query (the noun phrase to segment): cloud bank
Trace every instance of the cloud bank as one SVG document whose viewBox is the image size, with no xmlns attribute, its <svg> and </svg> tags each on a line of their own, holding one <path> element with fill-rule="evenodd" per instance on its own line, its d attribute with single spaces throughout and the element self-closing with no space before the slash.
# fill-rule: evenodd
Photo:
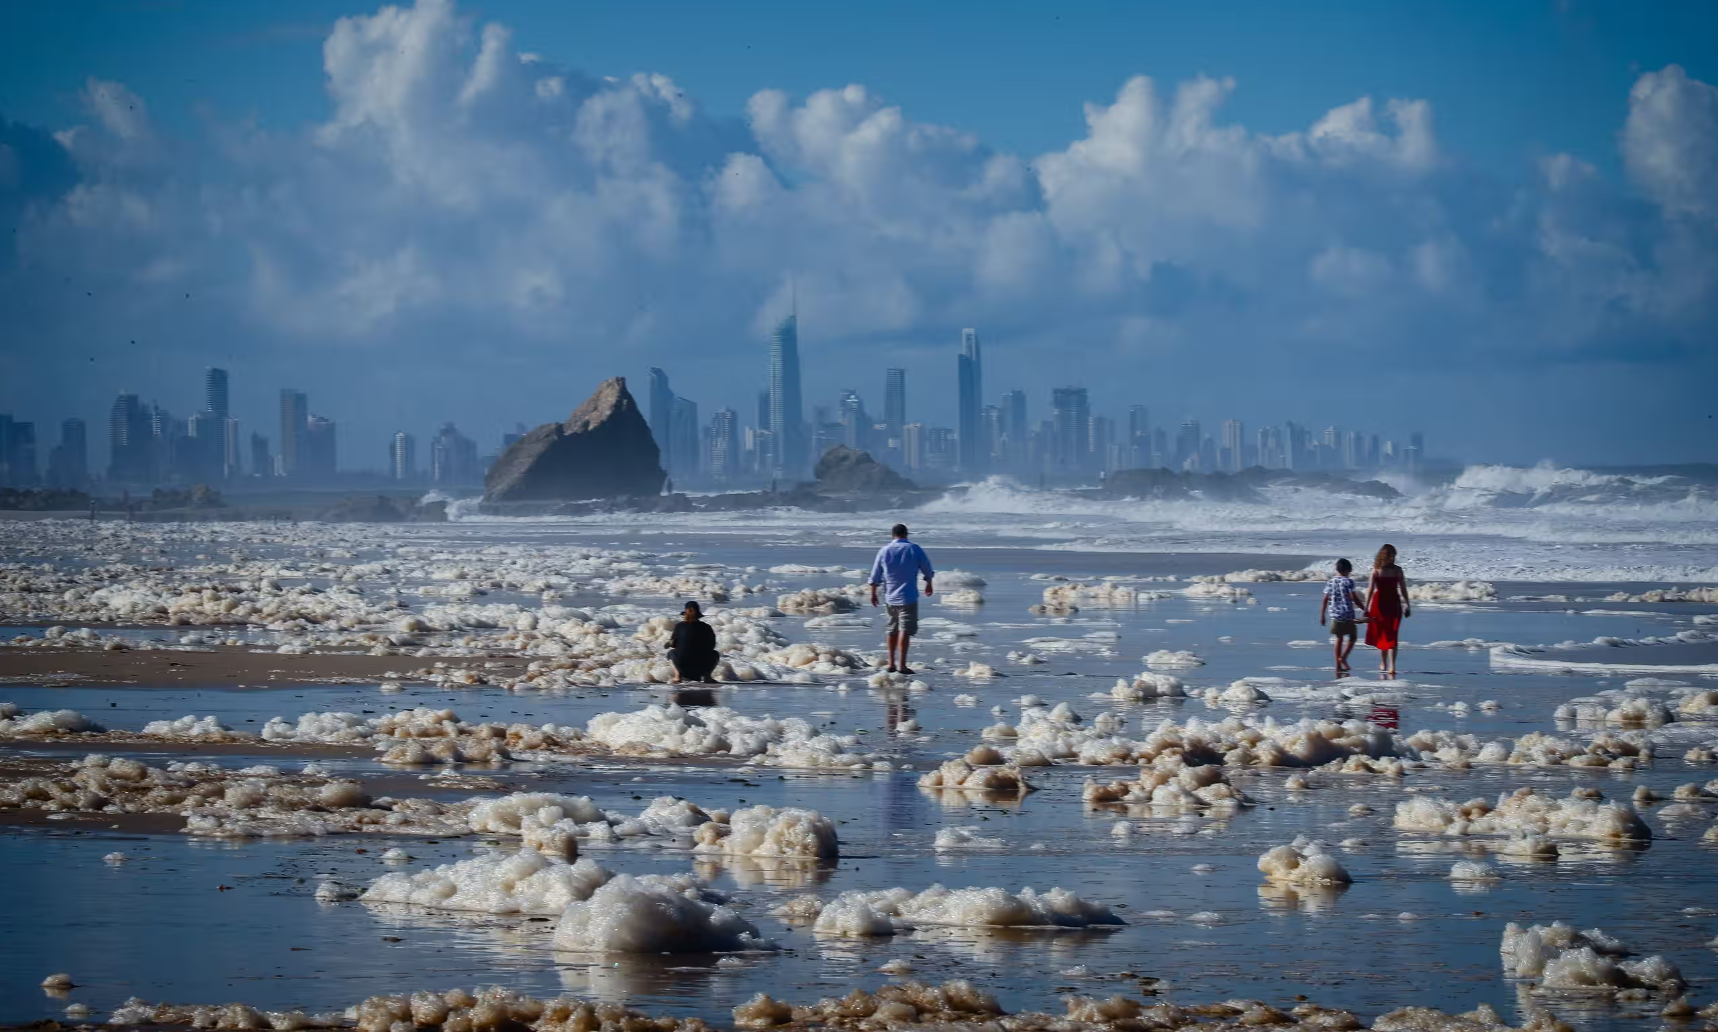
<svg viewBox="0 0 1718 1032">
<path fill-rule="evenodd" d="M 762 332 L 797 290 L 810 399 L 850 384 L 880 396 L 883 365 L 913 368 L 915 417 L 945 422 L 958 328 L 978 325 L 990 344 L 988 393 L 1027 387 L 1038 419 L 1052 383 L 1084 379 L 1101 408 L 1148 403 L 1162 422 L 1193 416 L 1329 422 L 1332 396 L 1361 424 L 1399 433 L 1420 427 L 1474 457 L 1532 458 L 1502 445 L 1563 456 L 1711 458 L 1713 427 L 1690 380 L 1718 373 L 1718 90 L 1674 65 L 1639 76 L 1616 138 L 1627 182 L 1610 182 L 1576 155 L 1547 155 L 1513 183 L 1478 174 L 1440 144 L 1430 100 L 1360 97 L 1283 136 L 1257 133 L 1222 116 L 1236 81 L 1203 77 L 1171 85 L 1138 75 L 1085 111 L 1086 133 L 1061 150 L 1030 157 L 997 152 L 959 129 L 922 123 L 859 84 L 798 97 L 762 90 L 739 117 L 712 116 L 663 75 L 603 78 L 560 67 L 441 0 L 339 21 L 322 47 L 330 112 L 322 122 L 282 133 L 212 122 L 199 140 L 168 139 L 126 85 L 91 78 L 83 88 L 86 121 L 51 133 L 0 119 L 0 223 L 12 244 L 0 262 L 0 302 L 12 326 L 0 407 L 48 421 L 70 411 L 96 418 L 122 386 L 186 411 L 202 364 L 231 365 L 243 418 L 268 430 L 268 392 L 287 384 L 311 389 L 314 408 L 340 420 L 347 465 L 381 464 L 384 434 L 453 417 L 478 430 L 563 415 L 602 376 L 662 364 L 706 413 L 726 403 L 744 411 L 763 374 Z"/>
</svg>

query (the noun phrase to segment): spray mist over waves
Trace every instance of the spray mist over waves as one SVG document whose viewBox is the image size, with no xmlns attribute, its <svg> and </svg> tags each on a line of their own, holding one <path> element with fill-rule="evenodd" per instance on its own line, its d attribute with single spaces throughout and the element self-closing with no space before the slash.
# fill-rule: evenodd
<svg viewBox="0 0 1718 1032">
<path fill-rule="evenodd" d="M 1535 467 L 1473 466 L 1449 483 L 1429 486 L 1389 477 L 1403 497 L 1388 500 L 1305 487 L 1265 487 L 1262 503 L 1235 502 L 1106 500 L 1063 491 L 1031 489 L 1002 476 L 967 485 L 905 514 L 917 537 L 938 549 L 997 546 L 1084 552 L 1218 552 L 1318 556 L 1317 566 L 1340 554 L 1363 559 L 1385 539 L 1401 548 L 1413 578 L 1532 582 L 1718 583 L 1718 486 L 1678 477 L 1604 474 L 1543 464 Z M 627 515 L 628 528 L 743 534 L 785 531 L 808 543 L 845 546 L 872 541 L 894 514 L 813 512 L 782 509 Z M 478 515 L 474 501 L 451 504 L 449 517 L 464 524 L 558 525 L 582 534 L 613 529 L 613 516 L 502 518 Z"/>
</svg>

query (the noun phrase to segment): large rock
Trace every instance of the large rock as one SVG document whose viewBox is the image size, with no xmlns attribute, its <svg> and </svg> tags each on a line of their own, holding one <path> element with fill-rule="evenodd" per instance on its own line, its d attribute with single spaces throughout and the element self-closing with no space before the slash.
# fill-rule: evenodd
<svg viewBox="0 0 1718 1032">
<path fill-rule="evenodd" d="M 822 492 L 850 494 L 868 494 L 881 492 L 915 490 L 916 484 L 900 476 L 865 452 L 843 445 L 837 445 L 824 453 L 814 469 L 817 491 Z"/>
<path fill-rule="evenodd" d="M 506 502 L 573 500 L 658 495 L 665 479 L 657 445 L 623 378 L 617 377 L 605 381 L 565 422 L 541 425 L 511 445 L 497 460 L 486 477 L 485 502 Z"/>
</svg>

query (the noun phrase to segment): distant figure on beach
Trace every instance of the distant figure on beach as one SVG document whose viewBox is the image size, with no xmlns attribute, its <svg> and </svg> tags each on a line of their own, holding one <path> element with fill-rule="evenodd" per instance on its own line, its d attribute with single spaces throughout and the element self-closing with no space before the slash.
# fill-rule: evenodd
<svg viewBox="0 0 1718 1032">
<path fill-rule="evenodd" d="M 1366 644 L 1380 650 L 1380 671 L 1388 678 L 1395 679 L 1400 625 L 1402 619 L 1411 615 L 1411 606 L 1404 572 L 1396 563 L 1397 550 L 1390 544 L 1384 544 L 1375 557 L 1368 593 Z"/>
<path fill-rule="evenodd" d="M 871 605 L 879 605 L 878 586 L 884 586 L 887 620 L 888 672 L 914 673 L 907 665 L 908 645 L 918 628 L 918 601 L 917 578 L 922 573 L 924 580 L 924 595 L 932 595 L 934 571 L 924 550 L 908 539 L 909 531 L 903 523 L 892 527 L 892 541 L 877 552 L 870 576 Z"/>
<path fill-rule="evenodd" d="M 695 601 L 687 601 L 684 607 L 681 622 L 675 625 L 667 649 L 668 659 L 676 671 L 671 683 L 679 684 L 688 681 L 715 683 L 712 675 L 720 657 L 714 630 L 701 619 L 701 605 Z"/>
<path fill-rule="evenodd" d="M 1351 670 L 1347 659 L 1356 643 L 1359 616 L 1355 586 L 1351 577 L 1352 563 L 1345 557 L 1335 562 L 1335 573 L 1326 584 L 1321 602 L 1320 623 L 1324 626 L 1328 617 L 1329 632 L 1332 636 L 1336 671 L 1339 676 Z"/>
</svg>

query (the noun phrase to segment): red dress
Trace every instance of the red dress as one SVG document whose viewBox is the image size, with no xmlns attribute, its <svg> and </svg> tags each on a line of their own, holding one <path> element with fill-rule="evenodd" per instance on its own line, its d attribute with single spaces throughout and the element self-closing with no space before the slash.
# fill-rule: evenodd
<svg viewBox="0 0 1718 1032">
<path fill-rule="evenodd" d="M 1365 641 L 1367 645 L 1382 650 L 1392 650 L 1398 648 L 1398 636 L 1402 616 L 1401 585 L 1404 577 L 1399 569 L 1392 568 L 1385 570 L 1375 570 L 1370 580 Z"/>
</svg>

